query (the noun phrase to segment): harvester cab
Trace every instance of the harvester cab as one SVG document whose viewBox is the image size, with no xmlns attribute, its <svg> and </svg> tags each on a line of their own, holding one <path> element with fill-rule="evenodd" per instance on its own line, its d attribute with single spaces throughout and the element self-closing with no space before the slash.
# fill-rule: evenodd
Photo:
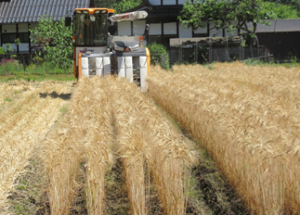
<svg viewBox="0 0 300 215">
<path fill-rule="evenodd" d="M 73 41 L 74 75 L 78 80 L 83 76 L 91 77 L 95 75 L 99 76 L 112 75 L 117 75 L 120 77 L 124 77 L 131 82 L 135 82 L 140 86 L 142 91 L 147 90 L 146 81 L 147 74 L 150 74 L 150 52 L 144 45 L 144 35 L 134 36 L 117 36 L 111 35 L 110 28 L 112 32 L 117 29 L 111 28 L 115 22 L 128 21 L 132 21 L 146 18 L 148 14 L 144 11 L 139 11 L 114 15 L 114 10 L 106 8 L 76 8 L 73 17 L 74 32 Z M 67 26 L 71 24 L 70 18 L 66 18 L 66 24 Z M 149 26 L 145 26 L 145 34 L 149 28 Z"/>
</svg>

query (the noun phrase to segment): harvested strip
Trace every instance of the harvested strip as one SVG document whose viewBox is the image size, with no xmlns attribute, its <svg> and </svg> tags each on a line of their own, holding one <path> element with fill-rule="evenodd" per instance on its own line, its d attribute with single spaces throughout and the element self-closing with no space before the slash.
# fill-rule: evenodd
<svg viewBox="0 0 300 215">
<path fill-rule="evenodd" d="M 30 153 L 31 154 L 32 150 L 37 143 L 42 139 L 56 119 L 60 106 L 64 104 L 62 100 L 52 100 L 48 98 L 47 99 L 38 101 L 38 104 L 35 108 L 34 106 L 32 111 L 25 115 L 24 117 L 17 126 L 7 134 L 0 139 L 1 150 L 0 151 L 0 164 L 1 162 L 0 171 L 0 205 L 4 205 L 6 201 L 8 191 L 12 188 L 14 181 L 18 175 L 23 169 L 27 164 Z"/>
<path fill-rule="evenodd" d="M 195 155 L 185 143 L 183 138 L 178 135 L 172 127 L 154 107 L 154 104 L 145 97 L 136 87 L 124 80 L 118 80 L 118 88 L 122 89 L 127 98 L 127 102 L 132 104 L 134 106 L 140 117 L 141 123 L 144 133 L 146 142 L 149 148 L 149 159 L 147 162 L 149 167 L 161 201 L 166 214 L 183 214 L 185 210 L 184 179 L 184 168 L 192 164 L 196 163 L 196 159 Z"/>
<path fill-rule="evenodd" d="M 142 127 L 140 126 L 139 119 L 140 116 L 135 114 L 135 108 L 128 102 L 126 94 L 123 89 L 120 85 L 116 84 L 114 80 L 110 79 L 111 81 L 107 83 L 111 86 L 111 90 L 113 95 L 112 104 L 116 119 L 118 146 L 118 153 L 122 159 L 128 193 L 129 200 L 131 205 L 131 214 L 141 215 L 146 214 L 145 201 L 145 196 L 144 165 L 144 157 L 147 146 L 144 143 L 142 131 Z"/>
<path fill-rule="evenodd" d="M 111 129 L 105 127 L 110 121 L 109 116 L 99 112 L 106 110 L 101 104 L 105 104 L 101 95 L 102 90 L 96 88 L 101 87 L 101 82 L 96 77 L 92 79 L 85 78 L 81 80 L 78 87 L 75 92 L 67 114 L 64 117 L 60 124 L 60 126 L 51 136 L 46 139 L 44 144 L 48 146 L 44 157 L 48 167 L 50 182 L 49 192 L 51 212 L 53 214 L 69 214 L 72 200 L 74 195 L 74 191 L 78 186 L 76 183 L 76 176 L 79 170 L 78 164 L 84 162 L 87 166 L 87 179 L 89 188 L 88 197 L 88 209 L 90 213 L 102 214 L 104 209 L 103 203 L 104 191 L 104 178 L 106 166 L 109 161 L 110 154 L 107 148 L 106 141 L 109 141 L 109 133 L 102 134 Z"/>
<path fill-rule="evenodd" d="M 108 147 L 112 140 L 112 131 L 111 122 L 112 118 L 110 110 L 109 101 L 108 95 L 105 93 L 104 80 L 96 76 L 95 78 L 88 81 L 93 82 L 89 85 L 93 90 L 93 94 L 92 98 L 94 101 L 91 107 L 90 114 L 85 122 L 87 127 L 86 136 L 88 140 L 85 143 L 85 156 L 87 160 L 88 203 L 88 208 L 89 214 L 103 214 L 105 210 L 105 206 L 104 202 L 105 196 L 105 173 L 109 166 L 108 165 L 112 163 L 112 155 L 110 150 Z"/>
<path fill-rule="evenodd" d="M 1 120 L 0 129 L 0 133 L 3 135 L 9 131 L 15 126 L 19 123 L 20 119 L 21 121 L 24 116 L 24 113 L 27 113 L 31 111 L 33 106 L 37 104 L 38 100 L 39 100 L 38 93 L 35 91 L 27 96 L 23 99 L 15 104 L 14 106 L 9 109 L 9 111 L 4 111 L 0 116 L 0 122 Z"/>
</svg>

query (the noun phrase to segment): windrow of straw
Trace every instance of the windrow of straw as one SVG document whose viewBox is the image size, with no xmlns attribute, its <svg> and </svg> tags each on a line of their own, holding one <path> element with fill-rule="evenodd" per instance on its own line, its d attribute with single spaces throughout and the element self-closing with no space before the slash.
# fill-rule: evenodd
<svg viewBox="0 0 300 215">
<path fill-rule="evenodd" d="M 13 183 L 18 176 L 24 169 L 24 168 L 28 163 L 28 159 L 32 151 L 39 142 L 49 130 L 54 123 L 59 112 L 59 108 L 64 104 L 64 101 L 60 99 L 54 100 L 49 97 L 42 99 L 37 99 L 38 95 L 39 89 L 35 89 L 32 93 L 28 94 L 24 99 L 19 100 L 16 104 L 24 108 L 18 108 L 18 106 L 14 106 L 11 111 L 7 112 L 11 117 L 1 122 L 0 153 L 0 206 L 2 209 L 5 207 L 9 190 L 13 187 Z M 2 214 L 1 208 L 0 210 Z"/>
<path fill-rule="evenodd" d="M 136 146 L 129 151 L 137 150 L 140 154 L 143 151 L 145 159 L 147 157 L 147 164 L 150 171 L 157 191 L 163 206 L 164 212 L 167 214 L 185 214 L 185 204 L 186 200 L 184 192 L 188 190 L 184 183 L 185 181 L 185 169 L 191 165 L 196 163 L 196 155 L 186 143 L 183 137 L 179 136 L 175 129 L 161 114 L 155 107 L 154 103 L 141 93 L 139 89 L 125 80 L 121 79 L 117 79 L 114 87 L 119 99 L 115 102 L 125 108 L 118 110 L 121 116 L 124 110 L 128 116 L 127 119 L 127 123 L 125 122 L 125 118 L 121 121 L 126 124 L 135 123 L 139 126 L 132 126 L 135 130 L 131 130 L 133 137 L 137 137 L 145 143 L 135 143 L 130 145 L 128 141 L 126 148 Z M 139 148 L 148 146 L 142 150 Z"/>
<path fill-rule="evenodd" d="M 173 73 L 161 71 L 156 72 L 148 78 L 149 90 L 152 97 L 170 113 L 191 133 L 199 140 L 217 162 L 220 168 L 238 192 L 245 200 L 254 214 L 281 214 L 285 212 L 298 213 L 300 204 L 299 200 L 300 195 L 298 155 L 299 145 L 299 107 L 297 89 L 299 89 L 299 70 L 278 69 L 270 67 L 249 67 L 242 64 L 217 64 L 213 70 L 205 69 L 199 66 L 176 67 Z M 281 78 L 285 80 L 281 85 Z"/>
<path fill-rule="evenodd" d="M 86 160 L 87 160 L 87 179 L 88 189 L 87 193 L 88 209 L 89 214 L 103 214 L 105 209 L 104 206 L 105 191 L 104 188 L 105 174 L 110 164 L 112 164 L 113 160 L 112 152 L 110 151 L 109 146 L 112 142 L 112 128 L 111 123 L 112 119 L 111 110 L 109 104 L 109 98 L 105 90 L 104 86 L 104 82 L 101 78 L 96 77 L 95 83 L 91 84 L 94 90 L 92 99 L 96 101 L 91 105 L 91 110 L 88 117 L 89 120 L 85 122 L 87 126 L 85 137 L 86 137 L 84 148 Z"/>
<path fill-rule="evenodd" d="M 73 96 L 67 112 L 60 124 L 44 141 L 45 149 L 44 158 L 49 174 L 50 181 L 49 190 L 49 198 L 51 214 L 69 214 L 75 189 L 79 186 L 76 181 L 76 177 L 79 173 L 80 164 L 84 164 L 86 169 L 87 185 L 87 203 L 89 214 L 103 214 L 104 210 L 104 178 L 107 166 L 112 157 L 108 148 L 108 144 L 111 140 L 111 125 L 110 127 L 111 117 L 107 105 L 107 97 L 103 90 L 103 82 L 97 77 L 91 79 L 85 78 L 81 80 Z"/>
<path fill-rule="evenodd" d="M 108 82 L 108 83 L 112 97 L 112 106 L 115 117 L 115 121 L 117 133 L 118 147 L 117 153 L 122 159 L 125 178 L 130 204 L 131 214 L 136 215 L 142 215 L 146 214 L 146 209 L 145 205 L 146 201 L 145 192 L 144 165 L 145 161 L 144 157 L 147 157 L 148 148 L 144 141 L 143 132 L 140 122 L 141 115 L 136 111 L 136 107 L 128 101 L 130 100 L 128 93 L 111 77 Z"/>
</svg>

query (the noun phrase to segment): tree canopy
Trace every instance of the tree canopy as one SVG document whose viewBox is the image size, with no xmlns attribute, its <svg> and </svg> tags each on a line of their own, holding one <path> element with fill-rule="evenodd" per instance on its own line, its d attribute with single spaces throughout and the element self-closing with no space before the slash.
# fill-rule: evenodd
<svg viewBox="0 0 300 215">
<path fill-rule="evenodd" d="M 271 2 L 275 3 L 280 6 L 281 5 L 287 5 L 291 7 L 293 9 L 297 10 L 298 16 L 299 18 L 300 16 L 300 1 L 298 0 L 266 0 L 267 2 Z"/>
<path fill-rule="evenodd" d="M 252 37 L 256 36 L 255 35 L 257 24 L 262 23 L 260 24 L 268 25 L 267 19 L 273 19 L 277 18 L 276 14 L 272 11 L 266 10 L 265 4 L 263 0 L 221 0 L 223 1 L 215 0 L 195 0 L 193 3 L 188 1 L 184 4 L 184 6 L 180 16 L 178 18 L 181 23 L 186 27 L 192 27 L 194 30 L 200 27 L 206 27 L 207 23 L 214 22 L 213 28 L 220 29 L 228 29 L 231 31 L 236 30 L 244 32 Z"/>
<path fill-rule="evenodd" d="M 43 47 L 45 58 L 47 58 L 53 66 L 57 65 L 61 68 L 66 68 L 72 65 L 72 61 L 69 57 L 73 55 L 72 38 L 73 32 L 72 27 L 66 27 L 65 25 L 64 18 L 59 21 L 54 21 L 52 17 L 44 16 L 46 17 L 40 17 L 39 21 L 38 26 L 33 29 L 30 29 L 31 35 L 31 39 L 32 43 L 37 44 Z M 38 53 L 39 55 L 42 53 Z"/>
<path fill-rule="evenodd" d="M 129 10 L 135 7 L 140 5 L 142 2 L 142 0 L 95 0 L 95 6 L 98 7 L 104 7 L 111 8 L 115 10 L 115 13 L 121 13 L 125 11 Z"/>
<path fill-rule="evenodd" d="M 123 0 L 119 2 L 114 4 L 113 6 L 113 10 L 114 8 L 116 13 L 121 13 L 129 10 L 135 7 L 140 5 L 142 2 L 142 0 Z"/>
<path fill-rule="evenodd" d="M 271 2 L 265 2 L 265 10 L 268 11 L 273 11 L 276 15 L 278 19 L 295 19 L 300 18 L 300 14 L 298 10 L 297 12 L 297 9 L 291 5 L 287 4 Z"/>
</svg>

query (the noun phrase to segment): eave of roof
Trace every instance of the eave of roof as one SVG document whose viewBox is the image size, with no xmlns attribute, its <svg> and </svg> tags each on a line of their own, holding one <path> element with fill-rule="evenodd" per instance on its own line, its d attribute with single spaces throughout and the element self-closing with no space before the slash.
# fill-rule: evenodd
<svg viewBox="0 0 300 215">
<path fill-rule="evenodd" d="M 260 24 L 257 25 L 256 33 L 270 33 L 289 32 L 300 32 L 300 19 L 279 19 L 277 20 L 267 20 L 270 24 L 269 26 Z M 253 26 L 249 24 L 249 28 Z"/>
<path fill-rule="evenodd" d="M 5 1 L 0 1 L 0 24 L 26 23 L 38 22 L 38 19 L 42 16 L 52 16 L 54 20 L 59 20 L 67 15 L 71 15 L 75 8 L 82 7 L 89 7 L 90 3 L 90 0 L 7 0 Z"/>
</svg>

